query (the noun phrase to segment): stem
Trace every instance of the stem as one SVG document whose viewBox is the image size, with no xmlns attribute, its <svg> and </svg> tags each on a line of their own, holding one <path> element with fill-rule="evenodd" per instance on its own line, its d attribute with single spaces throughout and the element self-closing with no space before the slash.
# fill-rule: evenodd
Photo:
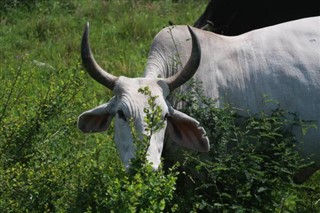
<svg viewBox="0 0 320 213">
<path fill-rule="evenodd" d="M 6 100 L 6 104 L 5 102 L 4 107 L 1 114 L 0 118 L 0 122 L 2 121 L 5 116 L 7 109 L 12 98 L 13 93 L 16 85 L 18 81 L 18 79 L 21 73 L 22 69 L 23 61 L 22 64 L 19 66 L 18 71 L 16 75 L 13 83 L 10 89 L 10 91 Z"/>
</svg>

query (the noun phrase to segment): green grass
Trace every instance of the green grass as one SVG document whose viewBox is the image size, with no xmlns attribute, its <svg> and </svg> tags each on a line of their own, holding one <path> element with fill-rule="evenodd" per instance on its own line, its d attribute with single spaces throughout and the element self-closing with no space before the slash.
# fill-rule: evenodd
<svg viewBox="0 0 320 213">
<path fill-rule="evenodd" d="M 211 182 L 192 184 L 190 189 L 181 189 L 176 183 L 178 176 L 176 171 L 155 173 L 144 169 L 131 176 L 124 173 L 113 140 L 113 127 L 105 133 L 84 135 L 76 127 L 77 116 L 82 112 L 109 100 L 111 93 L 93 80 L 82 69 L 80 63 L 80 41 L 85 23 L 90 22 L 90 41 L 95 57 L 100 65 L 115 75 L 140 76 L 143 72 L 151 42 L 154 36 L 171 21 L 176 24 L 193 24 L 206 7 L 207 1 L 192 0 L 188 1 L 175 0 L 157 1 L 148 0 L 142 1 L 93 1 L 59 0 L 51 1 L 39 0 L 19 1 L 3 0 L 0 4 L 0 177 L 0 212 L 111 212 L 122 212 L 130 209 L 131 212 L 192 211 L 214 209 L 220 211 L 239 207 L 237 211 L 258 209 L 262 202 L 250 207 L 250 202 L 259 202 L 259 198 L 275 199 L 273 203 L 265 203 L 265 209 L 261 205 L 259 210 L 266 209 L 268 204 L 278 203 L 270 212 L 294 212 L 298 209 L 307 212 L 315 212 L 320 209 L 319 172 L 307 185 L 297 186 L 284 182 L 275 184 L 274 190 L 270 189 L 270 180 L 266 179 L 268 173 L 253 171 L 250 176 L 260 184 L 265 183 L 269 190 L 259 187 L 261 193 L 257 198 L 243 197 L 237 200 L 229 191 L 215 191 Z M 261 165 L 238 164 L 227 168 L 229 162 L 245 162 L 244 153 L 237 153 L 240 157 L 222 152 L 229 141 L 234 141 L 234 132 L 239 131 L 243 136 L 243 143 L 238 146 L 251 146 L 245 143 L 247 137 L 257 137 L 251 135 L 247 136 L 238 126 L 234 126 L 232 112 L 227 109 L 214 110 L 208 102 L 208 109 L 212 116 L 208 119 L 207 112 L 195 107 L 189 111 L 196 116 L 210 129 L 216 129 L 207 133 L 215 138 L 219 136 L 220 146 L 212 151 L 221 153 L 212 163 L 198 162 L 198 156 L 190 156 L 185 164 L 196 167 L 202 171 L 214 171 L 208 176 L 207 181 L 229 180 L 230 190 L 238 187 L 241 195 L 246 193 L 249 179 L 240 181 L 236 178 L 245 165 L 251 169 Z M 287 158 L 280 163 L 288 162 L 288 167 L 293 166 L 297 159 Z M 181 200 L 181 195 L 191 195 Z M 226 183 L 217 181 L 216 185 Z M 260 121 L 253 120 L 253 125 Z"/>
</svg>

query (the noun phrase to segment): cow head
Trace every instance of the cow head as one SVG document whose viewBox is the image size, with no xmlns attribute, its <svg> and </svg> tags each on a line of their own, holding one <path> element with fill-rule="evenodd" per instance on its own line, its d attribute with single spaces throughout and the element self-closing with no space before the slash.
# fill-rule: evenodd
<svg viewBox="0 0 320 213">
<path fill-rule="evenodd" d="M 168 78 L 163 79 L 159 78 L 138 78 L 116 77 L 101 68 L 96 62 L 92 54 L 89 44 L 88 37 L 89 25 L 87 24 L 82 38 L 81 49 L 81 53 L 83 64 L 88 73 L 97 81 L 108 88 L 113 91 L 114 96 L 109 102 L 81 114 L 78 119 L 78 128 L 85 133 L 101 132 L 107 130 L 113 118 L 115 118 L 115 141 L 121 159 L 127 170 L 130 166 L 130 160 L 135 156 L 136 148 L 133 141 L 130 122 L 132 122 L 135 129 L 140 137 L 145 133 L 146 123 L 144 118 L 146 114 L 144 109 L 149 107 L 148 102 L 148 97 L 138 91 L 141 88 L 148 87 L 152 95 L 157 97 L 155 100 L 156 105 L 160 107 L 161 111 L 161 118 L 163 120 L 161 128 L 152 134 L 148 145 L 146 157 L 156 171 L 159 167 L 164 140 L 166 131 L 173 141 L 182 146 L 198 151 L 204 152 L 209 150 L 209 142 L 204 129 L 199 126 L 199 122 L 187 115 L 177 110 L 173 109 L 167 100 L 167 98 L 171 91 L 180 86 L 190 79 L 196 71 L 200 63 L 201 55 L 200 45 L 194 33 L 190 27 L 189 28 L 192 40 L 192 52 L 189 60 L 185 67 L 178 73 Z"/>
</svg>

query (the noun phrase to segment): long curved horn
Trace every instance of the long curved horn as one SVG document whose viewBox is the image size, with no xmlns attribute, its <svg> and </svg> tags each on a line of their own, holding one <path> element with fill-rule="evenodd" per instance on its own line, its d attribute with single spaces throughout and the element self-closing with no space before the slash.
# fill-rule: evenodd
<svg viewBox="0 0 320 213">
<path fill-rule="evenodd" d="M 191 35 L 192 43 L 192 50 L 191 55 L 187 63 L 183 69 L 179 72 L 170 77 L 166 78 L 165 81 L 169 87 L 170 91 L 172 91 L 185 83 L 194 75 L 198 68 L 200 64 L 201 58 L 201 51 L 199 42 L 194 32 L 191 28 L 192 27 L 188 26 L 188 29 Z"/>
<path fill-rule="evenodd" d="M 91 51 L 89 43 L 89 23 L 87 23 L 84 30 L 81 43 L 81 53 L 82 61 L 83 65 L 92 78 L 94 79 L 101 84 L 105 86 L 111 90 L 113 90 L 115 83 L 118 78 L 110 74 L 99 66 L 95 60 Z"/>
</svg>

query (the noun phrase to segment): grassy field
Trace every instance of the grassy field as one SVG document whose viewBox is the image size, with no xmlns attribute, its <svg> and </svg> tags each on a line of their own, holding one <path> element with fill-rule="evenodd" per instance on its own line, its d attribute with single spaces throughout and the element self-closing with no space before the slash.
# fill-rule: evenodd
<svg viewBox="0 0 320 213">
<path fill-rule="evenodd" d="M 137 171 L 135 175 L 125 174 L 118 157 L 113 139 L 113 127 L 105 133 L 87 135 L 80 133 L 76 127 L 77 115 L 110 99 L 111 93 L 90 78 L 83 70 L 80 63 L 80 41 L 84 25 L 89 20 L 91 29 L 90 38 L 92 49 L 99 64 L 113 74 L 134 77 L 142 74 L 153 37 L 171 21 L 176 24 L 193 24 L 206 7 L 207 1 L 184 1 L 180 0 L 152 1 L 95 1 L 57 0 L 49 1 L 41 0 L 20 1 L 2 0 L 0 4 L 0 186 L 0 212 L 200 212 L 316 212 L 320 210 L 320 202 L 319 175 L 304 185 L 295 185 L 290 178 L 295 168 L 302 163 L 292 148 L 292 137 L 278 132 L 286 124 L 282 112 L 261 116 L 261 119 L 251 118 L 240 127 L 235 124 L 234 120 L 236 116 L 230 108 L 220 110 L 214 109 L 209 100 L 206 110 L 193 105 L 188 112 L 197 117 L 213 131 L 209 135 L 220 142 L 212 152 L 215 156 L 213 162 L 206 162 L 193 153 L 186 153 L 188 160 L 184 163 L 185 173 L 177 169 L 155 173 L 146 168 Z M 273 160 L 265 152 L 253 153 L 246 150 L 253 145 L 248 142 L 258 138 L 266 143 L 261 146 L 272 152 Z M 264 139 L 256 129 L 264 125 L 268 136 L 275 135 L 273 139 Z M 199 178 L 188 173 L 188 168 L 196 168 L 205 178 Z M 187 187 L 181 183 L 184 177 L 191 183 Z M 230 152 L 230 144 L 236 141 L 238 145 Z"/>
</svg>

